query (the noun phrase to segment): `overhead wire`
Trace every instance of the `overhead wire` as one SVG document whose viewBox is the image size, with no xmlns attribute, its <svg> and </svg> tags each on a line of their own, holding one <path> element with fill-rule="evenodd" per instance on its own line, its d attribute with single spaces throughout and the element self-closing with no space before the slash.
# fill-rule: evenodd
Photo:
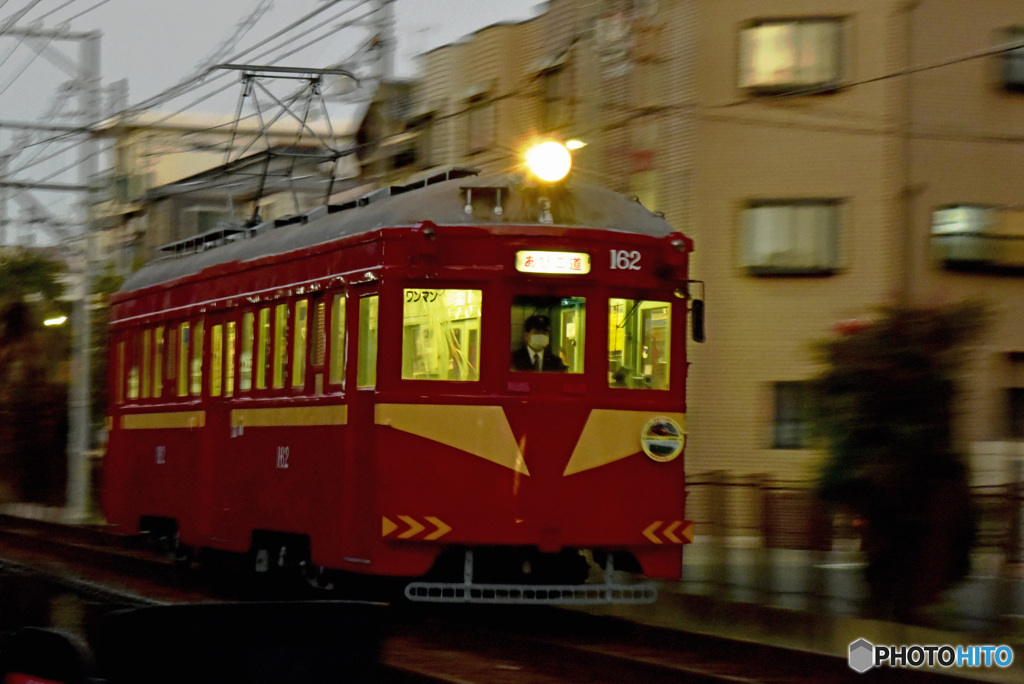
<svg viewBox="0 0 1024 684">
<path fill-rule="evenodd" d="M 46 49 L 53 41 L 54 37 L 50 36 L 41 50 L 34 50 L 32 55 L 22 64 L 20 69 L 0 88 L 0 97 L 4 94 L 39 57 L 42 51 Z"/>
<path fill-rule="evenodd" d="M 243 51 L 232 56 L 229 61 L 238 61 L 254 49 L 262 46 L 313 18 L 332 6 L 346 0 L 335 0 L 331 3 L 306 15 L 270 37 Z M 181 82 L 152 97 L 115 114 L 115 117 L 122 116 L 147 109 L 158 104 L 157 100 L 165 101 L 184 93 L 171 93 L 187 81 L 198 80 L 193 78 Z M 201 97 L 178 110 L 164 117 L 151 125 L 158 125 L 186 111 L 193 106 L 221 93 L 235 84 L 228 84 L 210 95 Z M 62 132 L 37 141 L 31 144 L 43 144 L 68 138 L 80 134 L 75 132 Z M 329 22 L 337 20 L 354 9 L 366 4 L 369 0 L 360 0 L 359 2 L 327 20 Z M 363 15 L 356 19 L 333 28 L 334 32 L 350 27 L 367 16 Z M 256 56 L 261 59 L 286 46 L 286 42 Z M 93 128 L 101 123 L 100 120 L 83 124 L 83 128 Z M 321 37 L 321 41 L 334 34 L 330 32 Z M 212 81 L 223 76 L 217 75 L 210 79 Z M 227 71 L 220 74 L 227 75 Z"/>
<path fill-rule="evenodd" d="M 69 22 L 81 17 L 110 2 L 110 0 L 99 0 L 101 1 L 85 10 L 68 18 L 63 21 Z"/>
<path fill-rule="evenodd" d="M 164 91 L 128 108 L 127 112 L 132 112 L 149 109 L 181 95 L 183 91 L 203 82 L 214 72 L 213 65 L 208 66 L 187 77 Z M 320 7 L 310 12 L 256 44 L 230 57 L 228 62 L 237 62 L 264 45 L 282 36 L 287 34 L 341 2 L 346 0 L 331 0 Z M 343 11 L 339 16 L 343 15 L 361 5 L 365 4 L 370 0 L 360 0 L 357 4 Z M 209 80 L 215 80 L 221 78 L 221 73 L 216 73 Z"/>
<path fill-rule="evenodd" d="M 246 49 L 232 57 L 232 61 L 236 60 L 279 37 L 285 35 L 290 31 L 322 13 L 342 0 L 335 0 L 333 2 L 309 13 L 302 18 L 282 29 L 270 37 Z M 164 122 L 204 101 L 221 93 L 234 85 L 228 84 L 215 91 L 201 97 L 191 102 L 183 109 L 160 120 L 157 124 Z M 33 142 L 32 145 L 50 143 L 66 139 L 77 135 L 74 131 L 51 136 L 44 140 Z M 365 18 L 369 12 L 339 27 L 335 27 L 333 31 L 325 34 L 315 41 L 310 41 L 307 46 L 331 36 L 334 32 L 350 26 Z M 357 8 L 366 4 L 367 0 L 363 0 L 330 18 L 328 22 L 335 21 Z M 35 159 L 24 165 L 26 169 L 59 155 L 61 153 L 55 153 L 43 158 Z M 80 159 L 56 172 L 47 178 L 52 178 L 72 169 L 84 161 Z M 288 43 L 284 43 L 262 53 L 259 58 L 272 54 L 275 50 L 279 50 Z M 76 16 L 79 16 L 104 4 L 110 0 L 104 0 Z M 69 151 L 82 143 L 78 142 L 66 147 L 63 151 Z M 92 128 L 100 122 L 95 122 L 87 127 Z M 283 58 L 279 57 L 276 61 Z M 289 55 L 295 52 L 291 51 Z"/>
<path fill-rule="evenodd" d="M 25 7 L 18 11 L 16 11 L 6 19 L 0 27 L 0 35 L 4 34 L 19 21 L 29 12 L 44 0 L 30 0 L 29 4 Z"/>
<path fill-rule="evenodd" d="M 58 12 L 68 6 L 82 0 L 66 0 L 62 4 L 35 18 L 36 21 L 40 21 Z"/>
</svg>

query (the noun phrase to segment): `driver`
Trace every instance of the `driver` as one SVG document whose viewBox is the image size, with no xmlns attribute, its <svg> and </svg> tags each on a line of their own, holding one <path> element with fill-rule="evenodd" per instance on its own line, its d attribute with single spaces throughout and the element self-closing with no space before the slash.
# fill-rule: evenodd
<svg viewBox="0 0 1024 684">
<path fill-rule="evenodd" d="M 536 314 L 530 316 L 524 321 L 523 330 L 523 345 L 512 354 L 512 369 L 523 371 L 550 371 L 563 372 L 569 369 L 558 355 L 550 350 L 550 321 L 547 316 Z"/>
</svg>

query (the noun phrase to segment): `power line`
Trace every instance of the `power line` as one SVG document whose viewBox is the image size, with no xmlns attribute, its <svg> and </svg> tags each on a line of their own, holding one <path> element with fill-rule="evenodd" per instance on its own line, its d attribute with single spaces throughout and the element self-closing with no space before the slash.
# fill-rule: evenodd
<svg viewBox="0 0 1024 684">
<path fill-rule="evenodd" d="M 4 34 L 26 15 L 29 12 L 39 4 L 43 0 L 31 0 L 27 6 L 11 15 L 0 27 L 0 35 Z"/>
<path fill-rule="evenodd" d="M 87 9 L 64 20 L 64 21 L 69 22 L 81 17 L 110 2 L 110 0 L 99 0 L 101 1 Z"/>
<path fill-rule="evenodd" d="M 187 78 L 162 92 L 129 108 L 125 113 L 148 109 L 181 95 L 192 86 L 202 83 L 212 73 L 212 69 L 208 65 L 205 70 Z M 309 13 L 253 46 L 233 55 L 228 61 L 233 62 L 243 61 L 247 55 L 265 45 L 288 33 L 331 8 L 343 0 L 331 0 L 323 6 Z M 365 4 L 370 0 L 361 0 L 358 4 L 345 10 L 331 21 L 351 11 L 361 5 Z M 217 72 L 210 80 L 217 80 L 223 76 Z"/>
<path fill-rule="evenodd" d="M 40 21 L 58 12 L 68 6 L 75 3 L 81 0 L 65 0 L 64 3 L 36 18 L 36 21 Z"/>
<path fill-rule="evenodd" d="M 53 41 L 55 37 L 51 36 L 41 50 L 36 50 L 32 56 L 26 61 L 22 65 L 18 71 L 0 90 L 0 95 L 2 95 L 12 86 L 40 55 L 42 51 L 46 49 Z"/>
</svg>

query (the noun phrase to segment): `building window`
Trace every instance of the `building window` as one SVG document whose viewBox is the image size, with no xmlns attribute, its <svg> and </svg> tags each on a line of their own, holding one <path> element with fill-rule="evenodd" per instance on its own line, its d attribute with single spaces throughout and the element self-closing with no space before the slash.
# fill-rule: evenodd
<svg viewBox="0 0 1024 684">
<path fill-rule="evenodd" d="M 549 69 L 540 74 L 542 111 L 541 116 L 541 128 L 545 131 L 551 131 L 567 124 L 568 105 L 567 88 L 568 76 L 566 70 L 561 67 Z"/>
<path fill-rule="evenodd" d="M 403 338 L 402 379 L 478 381 L 479 377 L 481 310 L 482 291 L 478 290 L 405 289 L 403 293 Z"/>
<path fill-rule="evenodd" d="M 931 233 L 933 252 L 945 265 L 953 267 L 963 264 L 985 264 L 993 258 L 992 249 L 996 246 L 991 238 L 992 228 L 996 220 L 997 209 L 993 207 L 964 205 L 958 205 L 939 208 L 933 212 Z"/>
<path fill-rule="evenodd" d="M 495 125 L 495 112 L 493 103 L 482 95 L 467 100 L 467 152 L 471 154 L 481 152 L 487 149 L 492 145 Z"/>
<path fill-rule="evenodd" d="M 759 92 L 782 93 L 806 90 L 831 90 L 837 88 L 840 80 L 840 52 L 843 22 L 834 18 L 811 19 L 773 20 L 755 22 L 742 30 L 740 37 L 740 54 L 739 87 Z"/>
<path fill-rule="evenodd" d="M 754 275 L 818 275 L 834 273 L 839 265 L 838 252 L 841 212 L 841 203 L 835 200 L 799 200 L 793 201 L 751 202 L 743 212 L 741 243 L 742 253 L 742 266 Z"/>
<path fill-rule="evenodd" d="M 408 132 L 414 135 L 414 164 L 420 168 L 429 168 L 434 165 L 434 152 L 433 148 L 434 120 L 435 116 L 434 111 L 420 115 L 411 121 Z"/>
<path fill-rule="evenodd" d="M 201 234 L 225 226 L 234 226 L 239 223 L 231 211 L 227 211 L 220 209 L 199 208 L 195 210 L 196 220 L 196 234 Z"/>
<path fill-rule="evenodd" d="M 795 382 L 779 382 L 774 385 L 775 414 L 773 444 L 774 449 L 801 449 L 809 447 L 812 434 L 814 412 L 817 401 L 816 385 L 810 381 L 797 381 Z"/>
<path fill-rule="evenodd" d="M 1024 47 L 1008 50 L 1003 53 L 1003 82 L 1005 89 L 1024 93 Z M 1004 37 L 1004 44 L 1024 44 L 1024 27 L 1013 27 L 1005 30 Z"/>
<path fill-rule="evenodd" d="M 975 205 L 956 205 L 939 208 L 933 212 L 931 239 L 933 252 L 946 268 L 957 270 L 988 270 L 1019 273 L 1024 269 L 1024 209 Z"/>
<path fill-rule="evenodd" d="M 1007 416 L 1006 435 L 1009 439 L 1020 440 L 1024 440 L 1024 388 L 1017 388 L 1007 388 Z"/>
</svg>

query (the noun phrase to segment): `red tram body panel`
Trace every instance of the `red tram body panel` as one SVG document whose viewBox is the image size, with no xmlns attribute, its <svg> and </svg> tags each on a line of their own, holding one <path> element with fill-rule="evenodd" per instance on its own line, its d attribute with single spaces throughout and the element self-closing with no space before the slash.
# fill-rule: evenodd
<svg viewBox="0 0 1024 684">
<path fill-rule="evenodd" d="M 361 206 L 321 208 L 284 226 L 264 225 L 221 246 L 155 262 L 133 275 L 113 301 L 110 429 L 103 505 L 109 521 L 129 533 L 157 523 L 171 527 L 184 545 L 249 553 L 266 537 L 303 538 L 314 566 L 373 574 L 416 577 L 429 573 L 442 553 L 454 549 L 525 549 L 540 556 L 581 549 L 632 555 L 651 578 L 679 578 L 682 545 L 693 538 L 686 518 L 684 461 L 688 258 L 693 243 L 640 205 L 610 192 L 568 183 L 553 189 L 531 187 L 513 176 L 444 179 Z M 544 344 L 566 370 L 551 372 L 514 369 L 509 358 L 518 345 Z"/>
</svg>

